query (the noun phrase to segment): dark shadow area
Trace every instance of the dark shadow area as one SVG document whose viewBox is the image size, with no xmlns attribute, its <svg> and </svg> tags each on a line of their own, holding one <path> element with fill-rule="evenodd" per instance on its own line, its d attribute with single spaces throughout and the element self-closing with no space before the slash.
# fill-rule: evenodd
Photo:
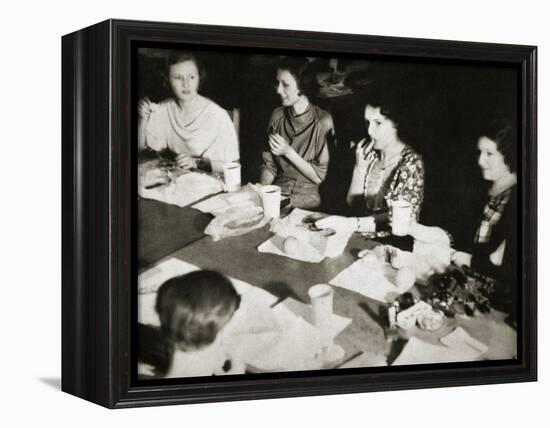
<svg viewBox="0 0 550 428">
<path fill-rule="evenodd" d="M 387 321 L 387 314 L 384 307 L 377 304 L 372 307 L 366 302 L 359 303 L 360 308 L 365 311 L 369 317 L 381 326 L 385 326 L 388 322 Z"/>
<path fill-rule="evenodd" d="M 401 236 L 389 235 L 391 236 L 376 238 L 375 241 L 383 245 L 389 245 L 393 247 L 398 248 L 403 251 L 407 251 L 412 252 L 414 244 L 414 239 L 410 236 Z"/>
<path fill-rule="evenodd" d="M 163 375 L 168 371 L 173 352 L 173 346 L 167 341 L 160 328 L 142 324 L 138 324 L 138 360 L 142 362 L 153 366 L 156 370 L 156 375 Z"/>
<path fill-rule="evenodd" d="M 399 355 L 400 355 L 408 341 L 403 339 L 396 339 L 391 342 L 388 355 L 387 356 L 387 360 L 389 366 L 390 364 L 390 367 Z"/>
<path fill-rule="evenodd" d="M 203 231 L 212 219 L 212 216 L 188 207 L 180 207 L 159 202 L 140 198 L 137 205 L 138 211 L 138 228 L 139 232 L 138 253 L 138 258 L 140 266 L 144 267 L 177 250 L 184 244 L 188 244 L 205 236 Z M 163 240 L 155 239 L 167 230 L 172 231 L 169 239 Z"/>
<path fill-rule="evenodd" d="M 302 303 L 306 303 L 285 283 L 280 281 L 273 281 L 268 283 L 264 289 L 277 297 L 279 301 L 282 301 L 289 297 L 302 302 Z"/>
</svg>

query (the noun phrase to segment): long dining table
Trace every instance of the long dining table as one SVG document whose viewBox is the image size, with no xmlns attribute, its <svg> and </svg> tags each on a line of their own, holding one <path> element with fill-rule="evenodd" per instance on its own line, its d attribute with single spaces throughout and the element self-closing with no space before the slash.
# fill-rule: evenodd
<svg viewBox="0 0 550 428">
<path fill-rule="evenodd" d="M 361 250 L 374 248 L 378 243 L 358 235 L 352 235 L 343 253 L 336 258 L 326 258 L 318 263 L 309 263 L 269 253 L 259 252 L 257 247 L 273 235 L 268 225 L 239 236 L 229 237 L 216 241 L 204 234 L 204 229 L 213 217 L 188 206 L 182 208 L 140 198 L 138 205 L 139 242 L 138 249 L 139 269 L 142 271 L 166 260 L 173 258 L 192 264 L 200 268 L 220 271 L 226 275 L 263 289 L 276 296 L 279 302 L 291 298 L 304 304 L 309 304 L 308 289 L 315 284 L 325 284 L 358 259 L 358 254 Z M 334 313 L 353 320 L 335 339 L 344 349 L 346 354 L 339 367 L 364 367 L 391 364 L 403 348 L 409 338 L 405 336 L 396 337 L 388 336 L 387 305 L 358 293 L 339 287 L 334 287 Z M 488 345 L 487 359 L 509 359 L 515 356 L 515 343 L 501 343 L 499 332 L 506 327 L 503 314 L 495 312 L 489 315 L 481 315 L 449 323 L 448 333 L 459 324 L 473 337 Z M 424 341 L 436 343 L 440 336 L 418 332 L 418 336 Z M 410 291 L 417 295 L 422 294 L 423 290 L 416 286 Z"/>
</svg>

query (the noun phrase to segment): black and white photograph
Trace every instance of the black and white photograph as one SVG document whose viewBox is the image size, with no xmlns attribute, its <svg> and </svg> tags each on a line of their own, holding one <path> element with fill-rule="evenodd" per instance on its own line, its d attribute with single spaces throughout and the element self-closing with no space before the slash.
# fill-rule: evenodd
<svg viewBox="0 0 550 428">
<path fill-rule="evenodd" d="M 353 369 L 394 370 L 405 365 L 437 370 L 453 364 L 518 363 L 518 319 L 522 319 L 520 238 L 521 154 L 520 68 L 504 63 L 361 55 L 236 49 L 147 42 L 133 49 L 132 125 L 137 177 L 137 363 L 134 367 L 138 382 L 239 375 L 337 370 L 343 377 Z"/>
<path fill-rule="evenodd" d="M 430 426 L 511 428 L 538 426 L 545 417 L 550 388 L 548 323 L 550 226 L 545 184 L 549 182 L 550 34 L 543 2 L 396 0 L 390 2 L 251 0 L 42 2 L 8 2 L 2 10 L 2 196 L 1 225 L 2 269 L 2 426 L 110 427 L 335 428 L 347 425 L 418 428 Z"/>
</svg>

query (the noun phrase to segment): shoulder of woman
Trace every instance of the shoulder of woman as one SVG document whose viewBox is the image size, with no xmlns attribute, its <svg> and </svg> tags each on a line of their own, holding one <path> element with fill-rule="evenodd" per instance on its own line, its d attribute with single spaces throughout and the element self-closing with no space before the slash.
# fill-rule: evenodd
<svg viewBox="0 0 550 428">
<path fill-rule="evenodd" d="M 173 115 L 177 106 L 176 102 L 172 98 L 168 98 L 156 103 L 152 103 L 152 110 L 149 123 L 149 127 L 164 127 L 169 119 L 168 118 Z"/>
<path fill-rule="evenodd" d="M 176 106 L 176 101 L 172 98 L 171 97 L 163 100 L 156 104 L 160 107 L 165 108 L 166 108 L 170 106 Z"/>
<path fill-rule="evenodd" d="M 402 156 L 405 162 L 410 163 L 416 163 L 418 162 L 423 163 L 423 161 L 422 156 L 411 147 L 407 145 L 406 144 L 403 150 L 402 155 Z"/>
<path fill-rule="evenodd" d="M 174 109 L 177 105 L 176 101 L 172 98 L 167 98 L 157 103 L 155 103 L 156 107 L 157 108 L 152 111 L 155 112 L 165 112 L 169 110 Z"/>
<path fill-rule="evenodd" d="M 284 107 L 281 106 L 274 109 L 271 115 L 270 122 L 272 123 L 283 119 L 285 114 L 285 107 Z"/>
<path fill-rule="evenodd" d="M 215 117 L 222 119 L 227 119 L 230 123 L 231 119 L 229 111 L 225 109 L 214 101 L 206 97 L 201 96 L 202 98 L 204 112 L 207 112 L 208 114 L 215 115 Z"/>
<path fill-rule="evenodd" d="M 202 105 L 204 107 L 203 108 L 220 113 L 222 112 L 226 112 L 226 110 L 224 109 L 218 104 L 209 98 L 199 95 L 201 102 L 202 103 L 198 106 Z"/>
<path fill-rule="evenodd" d="M 320 124 L 324 127 L 328 129 L 330 129 L 334 127 L 332 115 L 328 112 L 317 106 L 313 104 L 312 103 L 312 108 L 313 108 Z"/>
</svg>

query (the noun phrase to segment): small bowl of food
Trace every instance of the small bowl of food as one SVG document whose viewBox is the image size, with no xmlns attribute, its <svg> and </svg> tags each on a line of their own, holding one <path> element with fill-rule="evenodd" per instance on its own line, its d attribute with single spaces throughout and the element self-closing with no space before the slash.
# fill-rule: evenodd
<svg viewBox="0 0 550 428">
<path fill-rule="evenodd" d="M 445 324 L 446 318 L 442 311 L 432 310 L 427 311 L 423 312 L 418 315 L 416 325 L 422 330 L 432 332 L 436 331 L 442 328 Z"/>
</svg>

